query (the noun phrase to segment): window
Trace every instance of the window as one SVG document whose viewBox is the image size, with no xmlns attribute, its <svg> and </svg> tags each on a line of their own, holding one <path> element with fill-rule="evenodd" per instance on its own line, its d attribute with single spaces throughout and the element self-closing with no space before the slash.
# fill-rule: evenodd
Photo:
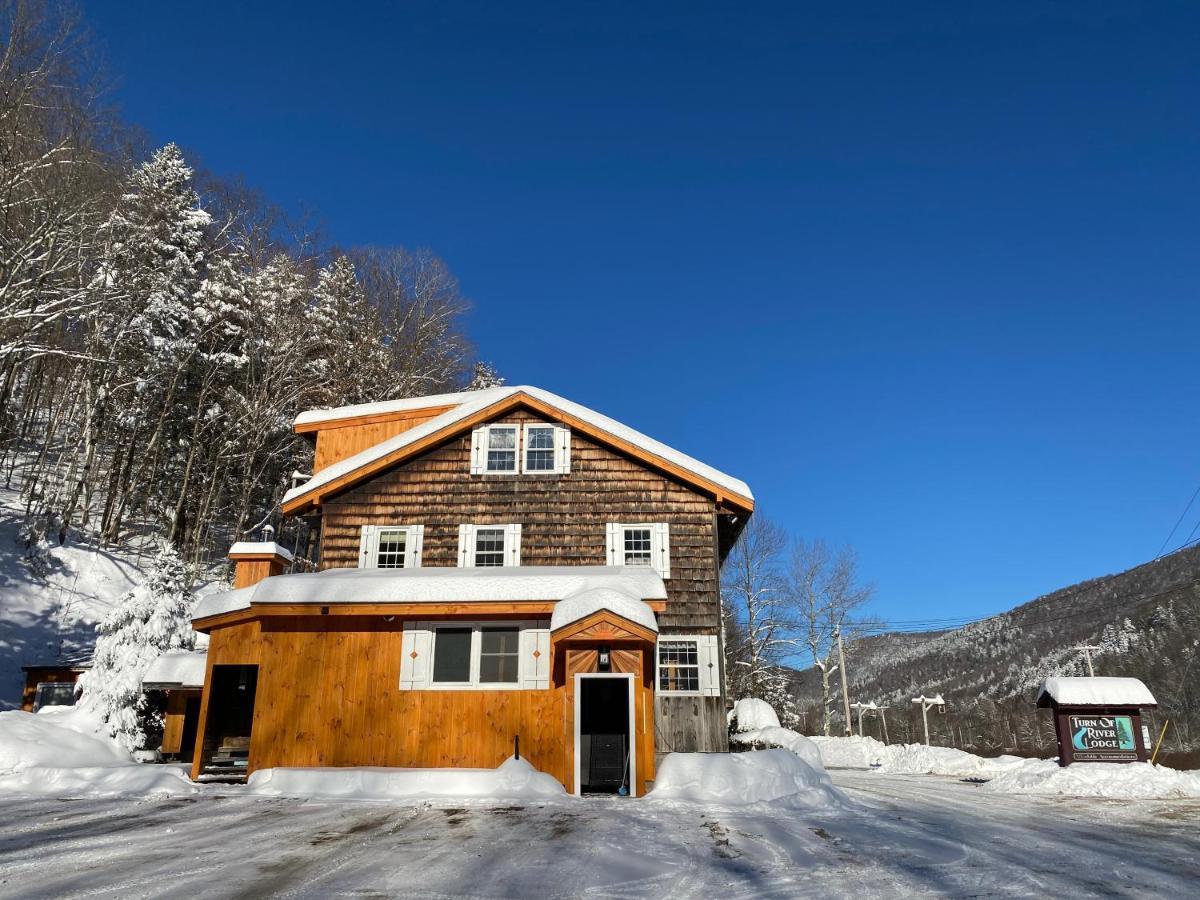
<svg viewBox="0 0 1200 900">
<path fill-rule="evenodd" d="M 494 525 L 463 524 L 459 526 L 459 567 L 474 568 L 508 566 L 520 566 L 521 528 L 520 524 Z"/>
<path fill-rule="evenodd" d="M 446 627 L 436 629 L 434 646 L 432 679 L 434 683 L 469 684 L 472 680 L 471 673 L 473 629 L 469 627 Z"/>
<path fill-rule="evenodd" d="M 391 569 L 420 567 L 424 525 L 365 525 L 360 530 L 360 568 L 384 568 Z"/>
<path fill-rule="evenodd" d="M 477 527 L 475 531 L 473 554 L 473 567 L 503 566 L 505 557 L 504 549 L 505 539 L 505 529 L 501 527 Z"/>
<path fill-rule="evenodd" d="M 699 658 L 696 640 L 690 639 L 682 640 L 661 640 L 658 645 L 658 690 L 668 692 L 698 692 L 700 684 L 699 673 Z"/>
<path fill-rule="evenodd" d="M 532 475 L 565 474 L 570 473 L 570 429 L 565 426 L 542 423 L 527 423 L 523 426 L 515 424 L 500 424 L 481 426 L 472 431 L 471 456 L 471 475 L 498 475 L 523 473 Z"/>
<path fill-rule="evenodd" d="M 526 426 L 525 437 L 525 460 L 524 467 L 526 472 L 534 473 L 539 472 L 553 472 L 555 468 L 555 452 L 554 443 L 555 429 L 551 426 L 531 426 Z"/>
<path fill-rule="evenodd" d="M 665 523 L 647 523 L 631 524 L 609 523 L 607 527 L 607 552 L 609 565 L 620 566 L 643 566 L 652 568 L 664 579 L 670 578 L 669 526 Z"/>
<path fill-rule="evenodd" d="M 517 440 L 518 432 L 516 426 L 493 426 L 487 429 L 488 437 L 485 471 L 492 473 L 515 473 L 517 469 Z"/>
<path fill-rule="evenodd" d="M 657 647 L 657 671 L 656 688 L 658 693 L 718 696 L 722 693 L 717 640 L 716 635 L 661 635 Z"/>
<path fill-rule="evenodd" d="M 626 566 L 652 566 L 652 528 L 624 528 L 623 537 L 623 548 L 624 560 L 622 564 Z"/>
<path fill-rule="evenodd" d="M 472 622 L 452 621 L 443 623 L 405 622 L 401 646 L 400 685 L 401 690 L 516 690 L 549 688 L 550 632 L 545 621 Z"/>
<path fill-rule="evenodd" d="M 507 683 L 514 684 L 518 682 L 519 653 L 518 645 L 519 637 L 519 628 L 483 628 L 480 634 L 480 672 L 479 679 L 481 683 Z"/>
</svg>

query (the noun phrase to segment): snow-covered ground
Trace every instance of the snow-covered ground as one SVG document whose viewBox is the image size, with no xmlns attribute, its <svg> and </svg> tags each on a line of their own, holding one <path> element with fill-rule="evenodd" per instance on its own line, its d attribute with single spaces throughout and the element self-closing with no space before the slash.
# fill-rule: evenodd
<svg viewBox="0 0 1200 900">
<path fill-rule="evenodd" d="M 824 765 L 831 768 L 868 769 L 882 774 L 941 775 L 978 780 L 988 792 L 1141 799 L 1200 798 L 1200 773 L 1179 771 L 1146 763 L 1077 763 L 1065 768 L 1059 766 L 1056 760 L 1032 759 L 1010 756 L 986 758 L 953 748 L 929 747 L 920 744 L 886 745 L 872 737 L 815 737 L 810 739 L 819 749 Z"/>
<path fill-rule="evenodd" d="M 768 803 L 734 807 L 675 800 L 444 801 L 421 803 L 303 800 L 255 797 L 243 788 L 206 788 L 199 796 L 64 800 L 12 797 L 0 801 L 0 897 L 325 897 L 342 895 L 408 897 L 720 897 L 724 898 L 865 896 L 1193 896 L 1200 869 L 1200 802 L 1118 802 L 988 794 L 978 786 L 947 778 L 841 770 L 833 780 L 854 801 L 845 805 L 804 810 Z"/>
</svg>

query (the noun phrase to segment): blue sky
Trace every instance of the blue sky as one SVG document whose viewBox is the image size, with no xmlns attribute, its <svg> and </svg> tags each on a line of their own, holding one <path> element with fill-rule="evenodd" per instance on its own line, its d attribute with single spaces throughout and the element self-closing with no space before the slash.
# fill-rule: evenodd
<svg viewBox="0 0 1200 900">
<path fill-rule="evenodd" d="M 1200 133 L 1200 7 L 1172 3 L 902 4 L 785 4 L 207 3 L 202 6 L 107 0 L 84 5 L 102 41 L 126 115 L 220 174 L 239 175 L 291 210 L 312 210 L 331 242 L 429 246 L 448 261 L 474 303 L 469 333 L 511 382 L 535 383 L 597 408 L 750 482 L 764 512 L 800 535 L 854 544 L 879 595 L 873 611 L 890 619 L 984 615 L 1078 580 L 1119 570 L 1153 557 L 1200 479 L 1196 278 Z"/>
</svg>

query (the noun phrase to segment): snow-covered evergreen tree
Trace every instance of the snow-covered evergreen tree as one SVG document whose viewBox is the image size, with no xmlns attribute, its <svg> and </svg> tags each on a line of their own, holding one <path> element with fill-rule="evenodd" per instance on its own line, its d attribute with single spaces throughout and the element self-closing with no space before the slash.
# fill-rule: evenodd
<svg viewBox="0 0 1200 900">
<path fill-rule="evenodd" d="M 495 367 L 490 363 L 483 361 L 477 361 L 474 366 L 472 377 L 466 388 L 469 391 L 474 391 L 503 386 L 505 382 L 505 378 L 501 376 Z"/>
<path fill-rule="evenodd" d="M 128 751 L 143 749 L 145 742 L 149 715 L 142 687 L 143 676 L 155 659 L 168 650 L 193 650 L 196 638 L 190 620 L 192 605 L 192 576 L 176 550 L 169 544 L 164 543 L 145 582 L 123 595 L 100 624 L 92 668 L 81 677 L 82 694 L 81 705 L 100 714 L 111 734 Z"/>
</svg>

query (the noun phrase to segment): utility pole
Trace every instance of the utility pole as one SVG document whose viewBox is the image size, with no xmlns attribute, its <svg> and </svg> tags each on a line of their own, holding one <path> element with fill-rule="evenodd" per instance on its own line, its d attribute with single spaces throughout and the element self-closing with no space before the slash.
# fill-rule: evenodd
<svg viewBox="0 0 1200 900">
<path fill-rule="evenodd" d="M 1093 668 L 1092 655 L 1093 652 L 1100 652 L 1103 648 L 1099 646 L 1091 645 L 1081 645 L 1073 648 L 1075 650 L 1084 653 L 1088 669 L 1089 677 L 1095 677 Z"/>
<path fill-rule="evenodd" d="M 886 710 L 890 707 L 884 706 L 879 707 L 879 711 L 883 728 L 883 732 L 885 745 L 891 744 L 888 734 L 888 730 L 886 720 Z"/>
<path fill-rule="evenodd" d="M 912 703 L 921 705 L 923 720 L 925 743 L 926 746 L 930 746 L 927 716 L 928 710 L 935 706 L 941 707 L 944 712 L 944 701 L 940 693 L 937 696 L 927 698 L 923 695 L 917 698 L 913 698 Z"/>
<path fill-rule="evenodd" d="M 841 682 L 846 725 L 845 726 L 845 732 L 847 736 L 852 736 L 853 732 L 852 727 L 850 705 L 848 697 L 847 675 L 841 629 L 839 624 L 836 634 L 839 657 L 839 661 L 841 676 Z"/>
<path fill-rule="evenodd" d="M 868 703 L 855 702 L 850 706 L 857 712 L 858 720 L 858 733 L 860 736 L 864 735 L 863 722 L 863 716 L 864 712 L 875 712 L 879 709 L 873 701 Z"/>
</svg>

